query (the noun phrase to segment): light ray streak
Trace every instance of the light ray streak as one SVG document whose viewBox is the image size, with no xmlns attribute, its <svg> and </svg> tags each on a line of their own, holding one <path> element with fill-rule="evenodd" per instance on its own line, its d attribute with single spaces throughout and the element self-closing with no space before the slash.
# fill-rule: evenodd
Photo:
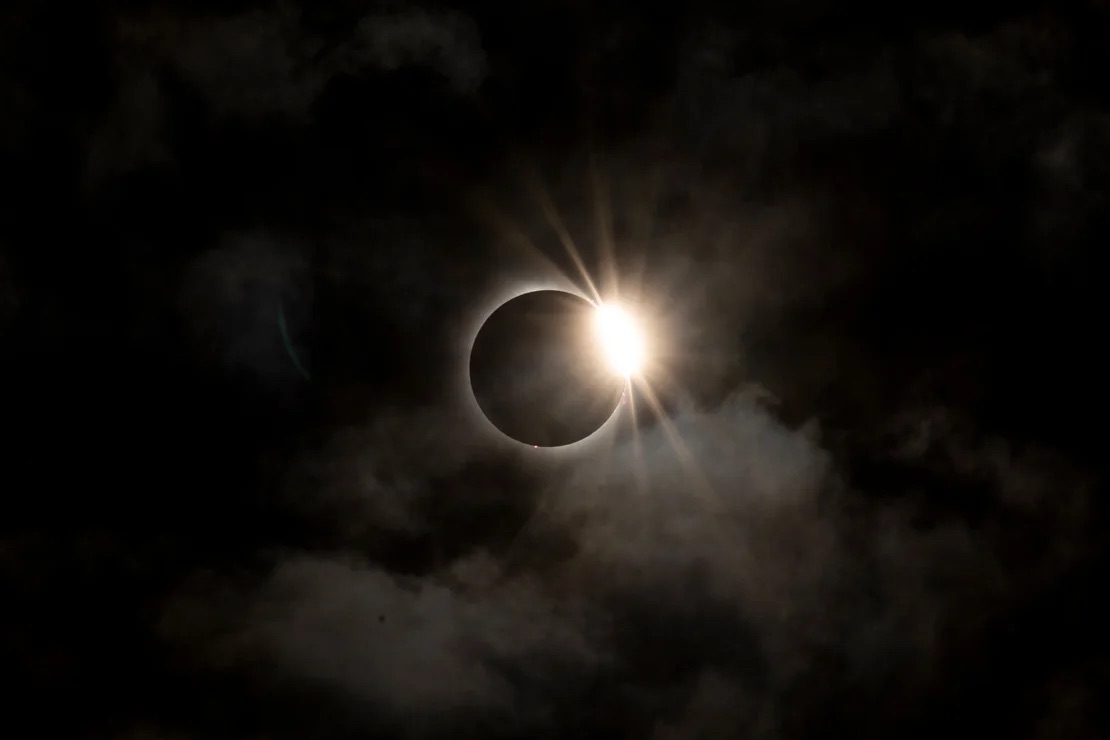
<svg viewBox="0 0 1110 740">
<path fill-rule="evenodd" d="M 620 295 L 620 288 L 616 270 L 615 246 L 612 222 L 611 199 L 607 182 L 598 163 L 594 148 L 591 144 L 589 160 L 590 179 L 592 188 L 596 235 L 599 254 L 599 261 L 603 272 L 601 280 L 607 294 Z"/>
<path fill-rule="evenodd" d="M 530 170 L 526 170 L 525 177 L 526 183 L 547 219 L 549 224 L 558 237 L 568 256 L 575 265 L 593 297 L 595 303 L 601 302 L 601 296 L 582 258 L 580 253 L 549 195 L 540 182 L 538 177 Z"/>
<path fill-rule="evenodd" d="M 718 500 L 714 489 L 698 465 L 694 457 L 682 439 L 677 429 L 666 414 L 659 400 L 646 381 L 639 384 L 646 402 L 655 414 L 660 427 L 685 471 L 692 481 L 696 492 L 704 503 L 711 505 L 716 508 Z"/>
</svg>

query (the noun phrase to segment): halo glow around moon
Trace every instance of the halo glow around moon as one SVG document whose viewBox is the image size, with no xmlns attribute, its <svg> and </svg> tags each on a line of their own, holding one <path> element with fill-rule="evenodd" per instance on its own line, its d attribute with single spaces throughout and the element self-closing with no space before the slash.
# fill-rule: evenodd
<svg viewBox="0 0 1110 740">
<path fill-rule="evenodd" d="M 574 444 L 592 435 L 614 415 L 633 375 L 639 371 L 644 359 L 644 338 L 638 326 L 626 312 L 614 304 L 596 304 L 580 296 L 559 290 L 542 290 L 525 293 L 508 300 L 491 313 L 474 337 L 469 364 L 471 389 L 481 412 L 497 430 L 514 440 L 537 447 L 558 447 Z"/>
</svg>

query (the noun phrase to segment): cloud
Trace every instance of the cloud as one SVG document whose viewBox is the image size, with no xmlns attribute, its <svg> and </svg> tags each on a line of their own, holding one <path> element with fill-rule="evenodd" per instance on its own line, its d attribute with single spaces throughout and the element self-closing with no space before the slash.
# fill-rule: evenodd
<svg viewBox="0 0 1110 740">
<path fill-rule="evenodd" d="M 950 646 L 978 642 L 992 621 L 1030 593 L 1050 583 L 1085 554 L 1082 543 L 1091 541 L 1083 526 L 1089 483 L 1062 462 L 1034 451 L 1018 457 L 1002 453 L 1000 443 L 975 432 L 943 435 L 951 454 L 948 496 L 967 496 L 985 480 L 992 520 L 978 526 L 957 516 L 922 520 L 938 503 L 904 498 L 913 490 L 857 491 L 844 481 L 832 460 L 808 435 L 786 428 L 748 399 L 738 399 L 710 412 L 691 412 L 674 422 L 694 462 L 685 464 L 658 429 L 643 436 L 641 456 L 629 444 L 615 450 L 611 468 L 597 461 L 574 473 L 549 504 L 550 515 L 572 524 L 580 547 L 575 571 L 622 594 L 650 594 L 650 603 L 673 609 L 676 603 L 702 615 L 701 630 L 712 630 L 714 604 L 731 604 L 733 624 L 746 624 L 754 634 L 764 674 L 755 677 L 751 656 L 729 653 L 737 640 L 718 624 L 717 649 L 699 656 L 706 666 L 739 685 L 737 697 L 755 694 L 784 712 L 833 713 L 835 702 L 820 697 L 841 685 L 899 706 L 906 696 L 935 691 L 952 669 Z M 1014 542 L 1015 520 L 1044 535 Z M 786 716 L 768 717 L 755 713 L 751 722 L 786 722 Z M 923 464 L 924 453 L 902 460 L 907 467 Z"/>
<path fill-rule="evenodd" d="M 428 65 L 445 77 L 456 94 L 474 93 L 485 78 L 487 64 L 476 24 L 466 15 L 456 12 L 433 12 L 422 9 L 412 9 L 402 12 L 366 16 L 356 26 L 353 42 L 339 52 L 340 65 L 360 66 L 367 63 L 391 71 L 409 65 Z"/>
<path fill-rule="evenodd" d="M 444 431 L 469 429 L 468 410 L 432 406 L 417 410 L 379 411 L 373 420 L 365 425 L 338 430 L 321 449 L 308 451 L 293 462 L 285 489 L 288 503 L 299 515 L 315 522 L 327 523 L 332 534 L 348 542 L 360 542 L 390 533 L 414 535 L 428 532 L 431 524 L 424 515 L 436 495 L 433 485 L 447 477 L 460 476 L 465 465 L 479 453 L 481 446 L 471 435 Z"/>
<path fill-rule="evenodd" d="M 209 659 L 242 667 L 255 666 L 260 675 L 294 680 L 303 686 L 324 685 L 346 697 L 360 713 L 380 714 L 411 727 L 442 731 L 467 717 L 496 717 L 500 725 L 535 722 L 549 708 L 541 704 L 559 693 L 559 675 L 585 675 L 602 667 L 607 659 L 596 639 L 606 627 L 572 599 L 558 599 L 540 584 L 526 579 L 496 578 L 498 566 L 480 555 L 459 563 L 441 577 L 422 581 L 395 576 L 355 558 L 331 558 L 305 555 L 285 560 L 255 589 L 230 602 L 207 590 L 210 601 L 183 602 L 164 624 L 168 635 L 196 637 L 197 625 L 211 625 L 219 636 L 206 647 Z"/>
<path fill-rule="evenodd" d="M 936 464 L 953 472 L 950 495 L 970 495 L 978 478 L 986 481 L 993 519 L 977 526 L 959 516 L 934 519 L 935 503 L 914 498 L 913 486 L 861 491 L 849 484 L 835 460 L 808 431 L 787 428 L 750 397 L 737 396 L 713 410 L 687 410 L 672 421 L 690 457 L 676 454 L 661 428 L 648 429 L 604 454 L 551 467 L 526 524 L 508 550 L 482 548 L 480 534 L 470 532 L 471 547 L 412 576 L 392 571 L 348 539 L 339 554 L 284 554 L 261 581 L 184 590 L 166 616 L 166 634 L 183 645 L 199 645 L 212 664 L 284 678 L 296 685 L 328 687 L 416 733 L 435 733 L 466 716 L 504 728 L 587 727 L 598 704 L 642 718 L 644 732 L 666 739 L 736 731 L 767 737 L 791 737 L 804 730 L 797 722 L 843 721 L 895 727 L 969 657 L 953 649 L 974 644 L 1023 596 L 1049 583 L 1082 555 L 1084 480 L 1048 456 L 1001 454 L 999 445 L 967 425 L 962 432 L 936 422 L 945 414 L 918 414 L 916 427 L 930 426 L 929 442 L 890 443 L 886 453 L 909 468 Z M 420 515 L 472 449 L 459 452 L 422 476 L 416 451 L 444 449 L 432 442 L 393 437 L 387 424 L 375 435 L 341 444 L 334 456 L 402 475 L 332 501 L 334 516 L 401 529 L 417 524 L 436 537 L 450 537 L 445 521 Z M 1074 546 L 1013 542 L 1013 526 L 1022 518 Z M 527 554 L 555 531 L 570 539 L 572 548 L 543 560 Z M 334 498 L 343 485 L 327 478 L 305 488 L 306 497 Z M 852 710 L 835 698 L 847 688 L 868 701 Z M 424 437 L 452 437 L 421 422 Z M 935 463 L 934 445 L 948 446 L 947 457 Z M 1073 512 L 1045 519 L 1046 511 Z"/>
<path fill-rule="evenodd" d="M 309 63 L 315 50 L 312 40 L 302 37 L 297 16 L 290 12 L 258 11 L 222 18 L 165 21 L 158 51 L 173 68 L 206 96 L 217 114 L 239 114 L 251 117 L 272 114 L 303 115 L 308 109 L 325 80 L 322 70 Z"/>
<path fill-rule="evenodd" d="M 867 61 L 854 67 L 845 65 L 830 66 L 816 75 L 806 75 L 799 70 L 796 59 L 750 71 L 736 68 L 729 58 L 754 41 L 739 34 L 723 34 L 719 31 L 696 43 L 697 53 L 691 53 L 680 77 L 674 97 L 676 131 L 706 160 L 724 155 L 747 164 L 734 178 L 746 184 L 756 183 L 772 169 L 788 162 L 809 139 L 839 136 L 856 136 L 877 133 L 892 122 L 902 105 L 900 85 L 887 51 L 881 48 L 870 54 Z"/>
<path fill-rule="evenodd" d="M 462 13 L 416 9 L 367 15 L 356 20 L 336 38 L 326 38 L 312 31 L 292 5 L 283 4 L 276 8 L 223 16 L 179 16 L 161 12 L 121 18 L 117 23 L 116 64 L 119 76 L 116 98 L 90 137 L 86 157 L 86 186 L 97 187 L 114 178 L 175 162 L 165 123 L 171 107 L 180 103 L 180 97 L 166 85 L 169 78 L 181 80 L 205 100 L 216 120 L 279 117 L 291 123 L 308 123 L 314 103 L 332 79 L 340 75 L 358 75 L 369 69 L 389 73 L 408 66 L 426 67 L 436 72 L 452 95 L 472 95 L 486 75 L 486 60 L 475 23 Z M 0 76 L 0 97 L 19 115 L 31 110 L 31 101 L 19 85 Z M 0 124 L 0 140 L 15 143 L 24 135 L 23 116 L 14 114 Z"/>
<path fill-rule="evenodd" d="M 272 10 L 258 10 L 222 17 L 179 17 L 160 14 L 129 18 L 120 24 L 120 37 L 128 47 L 140 49 L 151 64 L 165 64 L 206 97 L 215 115 L 254 118 L 276 115 L 303 120 L 327 83 L 338 74 L 355 74 L 364 69 L 392 71 L 408 65 L 429 67 L 441 75 L 456 94 L 472 93 L 485 76 L 485 58 L 475 24 L 461 13 L 415 9 L 363 16 L 337 38 L 326 38 L 312 31 L 292 6 L 284 5 Z"/>
</svg>

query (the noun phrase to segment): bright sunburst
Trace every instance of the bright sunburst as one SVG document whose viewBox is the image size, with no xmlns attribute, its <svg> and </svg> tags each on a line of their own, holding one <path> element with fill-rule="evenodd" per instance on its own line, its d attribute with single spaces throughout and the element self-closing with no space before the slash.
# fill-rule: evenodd
<svg viewBox="0 0 1110 740">
<path fill-rule="evenodd" d="M 607 361 L 614 371 L 625 377 L 630 377 L 640 371 L 643 365 L 645 350 L 643 333 L 635 320 L 623 309 L 617 305 L 601 303 L 597 306 L 596 325 L 601 346 Z"/>
<path fill-rule="evenodd" d="M 644 324 L 644 317 L 630 313 L 617 302 L 604 302 L 602 295 L 635 295 L 637 304 L 646 299 L 649 307 L 653 302 L 643 294 L 643 285 L 619 285 L 609 188 L 603 170 L 591 162 L 590 169 L 597 240 L 597 276 L 592 274 L 546 188 L 534 169 L 525 168 L 525 183 L 578 274 L 575 279 L 569 276 L 514 224 L 493 204 L 484 202 L 484 213 L 508 242 L 524 247 L 526 254 L 549 269 L 567 291 L 586 297 L 596 308 L 593 329 L 600 359 L 615 374 L 625 380 L 626 386 L 620 403 L 627 406 L 632 422 L 631 454 L 640 462 L 636 467 L 640 491 L 647 490 L 638 418 L 645 409 L 653 414 L 663 435 L 690 476 L 691 489 L 712 498 L 713 492 L 698 463 L 667 414 L 653 386 L 658 383 L 674 389 L 674 379 L 669 377 L 666 361 L 656 355 L 657 351 L 674 352 L 665 348 L 673 341 L 665 337 L 656 345 L 656 320 Z M 655 304 L 651 319 L 658 318 L 659 306 Z M 649 326 L 652 333 L 650 339 L 646 333 Z"/>
</svg>

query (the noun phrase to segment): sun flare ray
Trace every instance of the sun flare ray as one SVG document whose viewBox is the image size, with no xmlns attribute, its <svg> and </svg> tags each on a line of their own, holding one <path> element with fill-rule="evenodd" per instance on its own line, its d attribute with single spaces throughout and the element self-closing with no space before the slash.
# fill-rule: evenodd
<svg viewBox="0 0 1110 740">
<path fill-rule="evenodd" d="M 537 177 L 533 175 L 526 177 L 527 183 L 549 223 L 559 239 L 567 254 L 577 269 L 595 301 L 600 300 L 600 295 L 595 283 L 591 277 L 579 250 L 557 210 L 550 196 L 544 188 Z"/>
</svg>

